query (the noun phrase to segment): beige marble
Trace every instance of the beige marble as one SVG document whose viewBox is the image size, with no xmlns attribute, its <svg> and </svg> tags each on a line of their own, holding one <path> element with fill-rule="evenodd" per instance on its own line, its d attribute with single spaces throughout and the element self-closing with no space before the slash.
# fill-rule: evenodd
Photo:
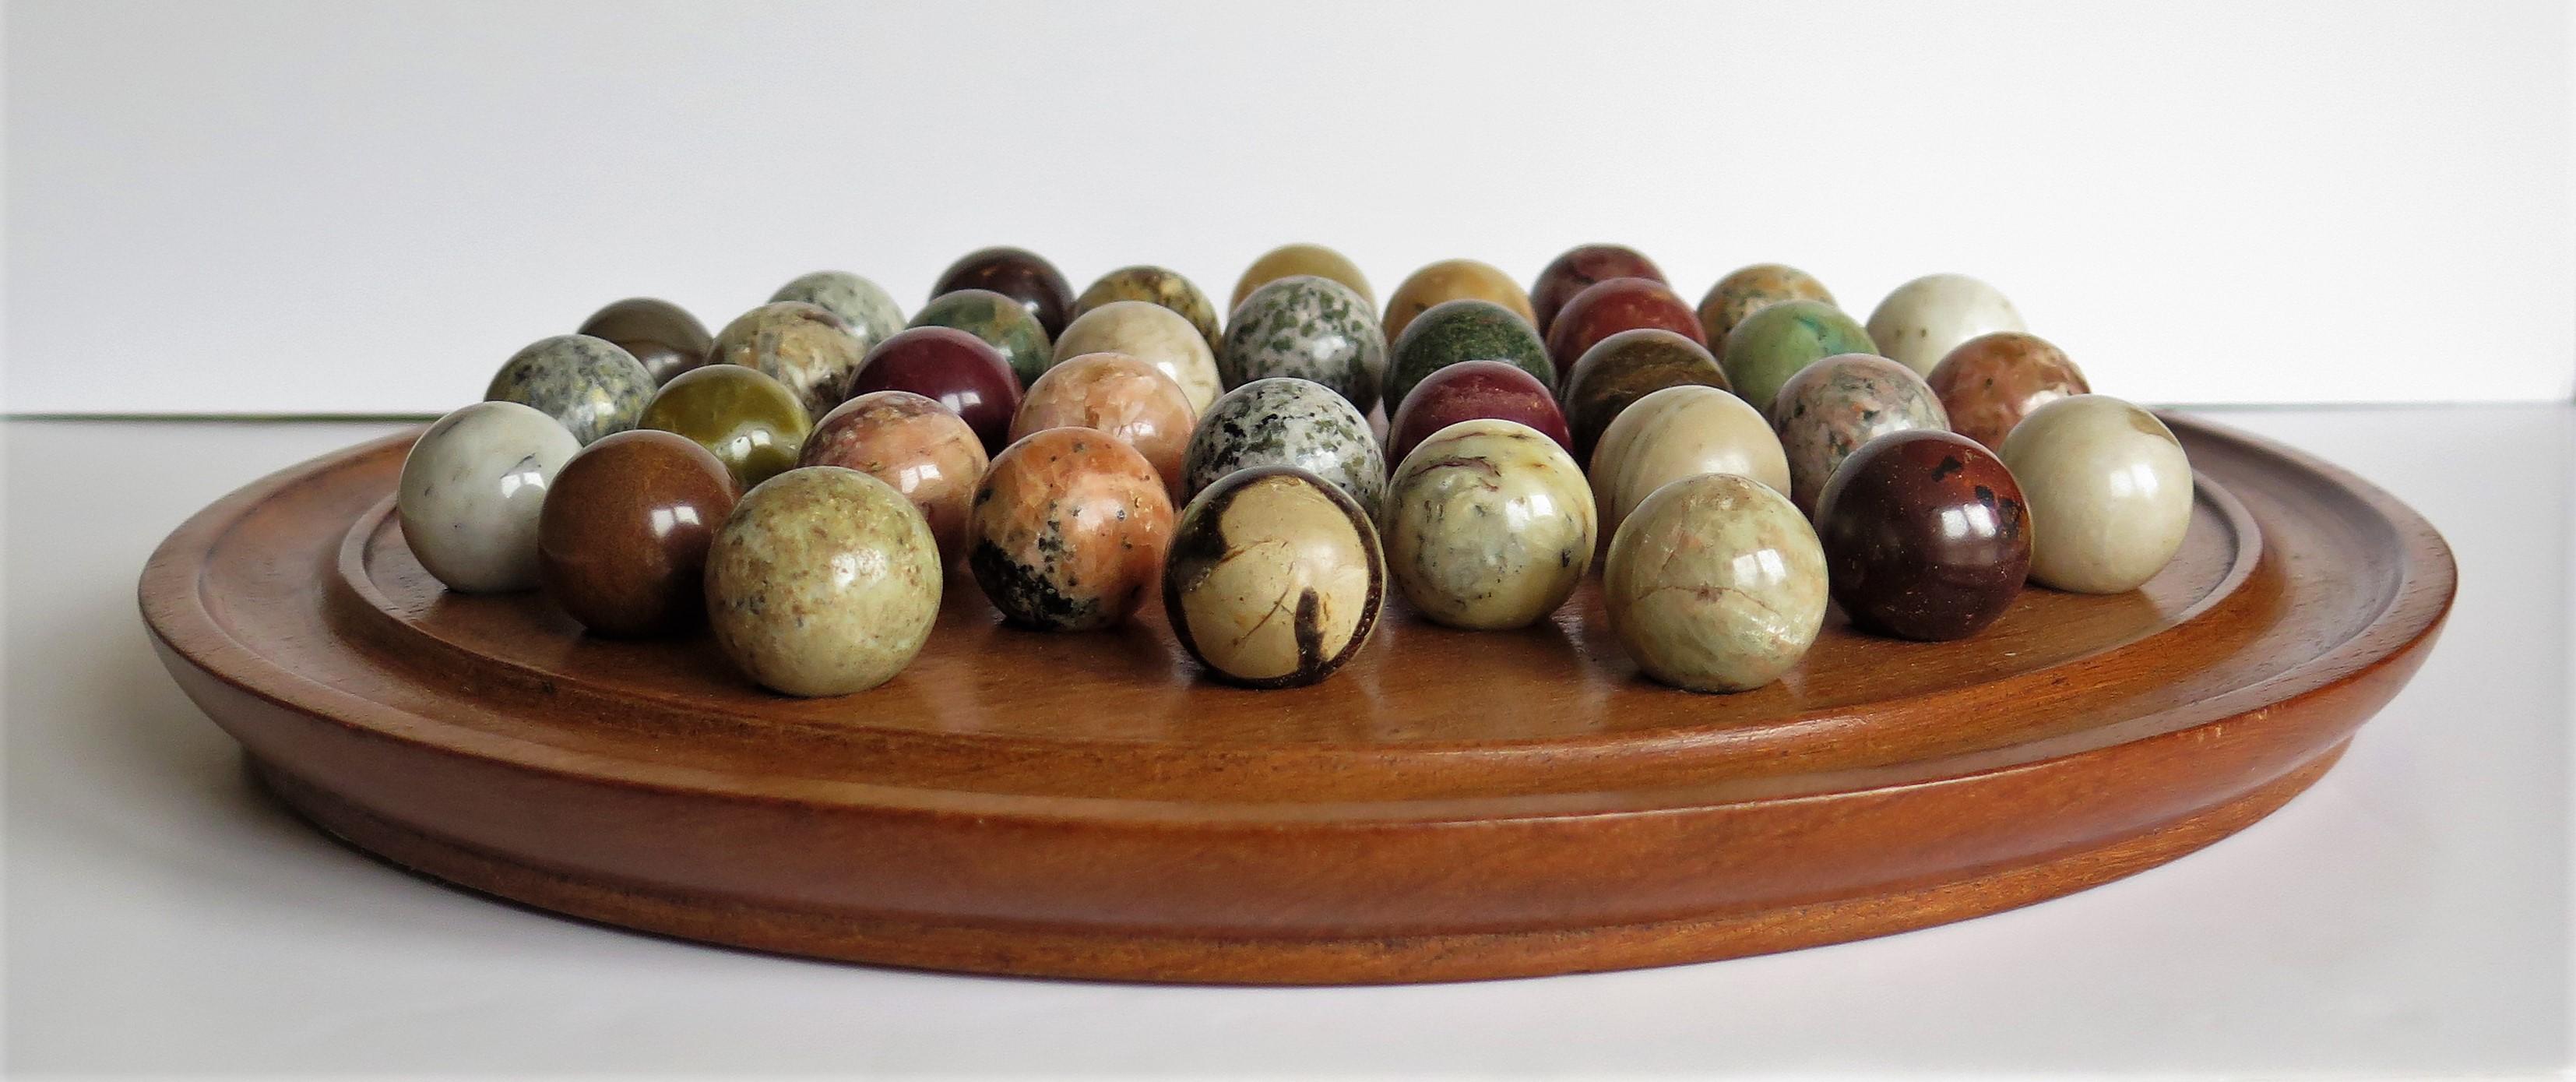
<svg viewBox="0 0 2576 1082">
<path fill-rule="evenodd" d="M 1461 298 L 1486 300 L 1506 307 L 1535 327 L 1536 318 L 1528 293 L 1504 271 L 1485 263 L 1469 259 L 1450 259 L 1429 264 L 1409 275 L 1388 299 L 1383 324 L 1385 336 L 1392 343 L 1417 316 L 1440 303 Z"/>
<path fill-rule="evenodd" d="M 1452 424 L 1431 436 L 1409 453 L 1391 481 L 1379 519 L 1390 572 L 1411 605 L 1435 622 L 1474 630 L 1515 629 L 1544 619 L 1568 598 L 1590 567 L 1598 535 L 1597 511 L 1581 470 L 1555 440 L 1519 422 L 1481 418 Z"/>
<path fill-rule="evenodd" d="M 1865 328 L 1880 354 L 1904 364 L 1919 374 L 1927 375 L 1954 347 L 1987 333 L 2027 330 L 2016 307 L 1997 288 L 1967 275 L 1943 273 L 1916 278 L 1893 290 L 1872 312 Z"/>
<path fill-rule="evenodd" d="M 1292 243 L 1274 249 L 1257 258 L 1240 276 L 1228 305 L 1229 312 L 1238 307 L 1258 288 L 1278 279 L 1298 275 L 1314 275 L 1337 281 L 1355 291 L 1371 309 L 1376 307 L 1375 295 L 1365 276 L 1351 260 L 1331 247 L 1308 243 Z"/>
<path fill-rule="evenodd" d="M 840 318 L 820 306 L 800 301 L 780 301 L 757 306 L 728 324 L 715 338 L 711 363 L 731 363 L 753 368 L 778 380 L 794 393 L 807 410 L 809 421 L 818 420 L 841 402 L 849 379 L 864 359 L 865 347 Z"/>
<path fill-rule="evenodd" d="M 1748 690 L 1771 683 L 1801 660 L 1819 633 L 1827 607 L 1828 585 L 1824 553 L 1805 516 L 1777 491 L 1733 474 L 1705 474 L 1663 487 L 1646 499 L 1617 531 L 1606 559 L 1602 591 L 1611 629 L 1645 673 L 1653 679 L 1690 690 L 1720 692 Z"/>
<path fill-rule="evenodd" d="M 1124 300 L 1105 303 L 1074 320 L 1055 340 L 1054 364 L 1091 353 L 1123 353 L 1153 365 L 1179 385 L 1189 399 L 1194 413 L 1203 413 L 1224 389 L 1213 352 L 1203 334 L 1186 318 L 1160 305 L 1146 301 Z"/>
<path fill-rule="evenodd" d="M 1785 495 L 1791 490 L 1791 476 L 1783 448 L 1771 425 L 1760 412 L 1730 392 L 1699 384 L 1663 388 L 1639 399 L 1618 414 L 1604 430 L 1591 458 L 1590 483 L 1601 508 L 1604 532 L 1615 533 L 1628 514 L 1654 490 L 1672 481 L 1708 472 L 1744 475 Z"/>
<path fill-rule="evenodd" d="M 2006 437 L 2000 456 L 2023 490 L 2032 531 L 2031 579 L 2046 586 L 2083 593 L 2119 593 L 2137 588 L 2161 570 L 2179 550 L 2193 514 L 2194 479 L 2186 453 L 2166 426 L 2146 410 L 2114 397 L 2087 394 L 2053 400 L 2025 417 Z"/>
<path fill-rule="evenodd" d="M 1362 647 L 1373 629 L 1384 589 L 1384 566 L 1376 531 L 1361 507 L 1334 485 L 1302 470 L 1273 466 L 1243 471 L 1221 480 L 1190 505 L 1177 528 L 1164 578 L 1167 615 L 1182 644 L 1205 665 L 1230 680 L 1271 687 L 1312 683 L 1329 675 Z"/>
<path fill-rule="evenodd" d="M 925 645 L 942 600 L 942 567 L 932 530 L 910 501 L 885 482 L 842 466 L 811 466 L 787 471 L 754 488 L 742 498 L 709 547 L 705 583 L 710 624 L 720 650 L 752 680 L 785 694 L 808 697 L 847 694 L 878 686 L 899 673 Z"/>
</svg>

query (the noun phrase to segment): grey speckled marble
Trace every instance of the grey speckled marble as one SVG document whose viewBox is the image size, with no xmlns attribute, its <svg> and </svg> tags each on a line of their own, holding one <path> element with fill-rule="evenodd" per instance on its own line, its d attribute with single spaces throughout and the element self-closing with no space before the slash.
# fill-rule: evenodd
<svg viewBox="0 0 2576 1082">
<path fill-rule="evenodd" d="M 1299 275 L 1276 280 L 1255 290 L 1235 312 L 1217 360 L 1228 387 L 1270 377 L 1294 377 L 1315 381 L 1335 390 L 1365 415 L 1378 401 L 1387 361 L 1386 339 L 1372 308 L 1351 288 L 1319 276 Z"/>
<path fill-rule="evenodd" d="M 1194 494 L 1237 469 L 1270 465 L 1295 466 L 1331 481 L 1367 509 L 1377 507 L 1387 482 L 1384 456 L 1363 414 L 1346 399 L 1324 384 L 1298 378 L 1280 377 L 1251 381 L 1217 399 L 1202 416 L 1190 442 L 1184 469 L 1187 491 Z"/>
<path fill-rule="evenodd" d="M 842 271 L 818 271 L 798 277 L 780 288 L 769 300 L 774 301 L 799 301 L 814 304 L 838 316 L 852 335 L 860 340 L 862 353 L 906 326 L 901 308 L 886 291 L 865 277 Z"/>
<path fill-rule="evenodd" d="M 583 446 L 610 434 L 635 427 L 659 386 L 649 370 L 624 348 L 600 338 L 577 334 L 546 337 L 516 352 L 487 385 L 485 400 L 513 402 L 530 407 L 559 421 Z"/>
</svg>

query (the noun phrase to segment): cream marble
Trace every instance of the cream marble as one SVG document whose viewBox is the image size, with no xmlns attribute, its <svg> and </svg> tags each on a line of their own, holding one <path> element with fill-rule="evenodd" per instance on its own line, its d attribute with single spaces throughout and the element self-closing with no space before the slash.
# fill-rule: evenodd
<svg viewBox="0 0 2576 1082">
<path fill-rule="evenodd" d="M 1122 353 L 1146 361 L 1170 376 L 1188 396 L 1194 411 L 1204 412 L 1224 390 L 1213 351 L 1199 329 L 1188 319 L 1166 307 L 1148 301 L 1122 300 L 1102 304 L 1072 321 L 1054 341 L 1053 364 L 1091 353 Z"/>
<path fill-rule="evenodd" d="M 485 400 L 444 415 L 424 431 L 405 458 L 397 483 L 396 512 L 404 539 L 425 569 L 452 590 L 467 593 L 496 593 L 531 589 L 539 584 L 539 521 L 546 493 L 554 473 L 582 447 L 564 425 L 539 410 L 514 402 Z"/>
<path fill-rule="evenodd" d="M 1413 607 L 1435 622 L 1473 630 L 1521 628 L 1549 616 L 1569 597 L 1589 569 L 1599 532 L 1594 499 L 1579 467 L 1554 439 L 1518 422 L 1478 418 L 1442 428 L 1410 452 L 1391 480 L 1380 516 L 1382 539 L 1393 578 Z"/>
<path fill-rule="evenodd" d="M 2031 578 L 2044 585 L 2082 593 L 2119 593 L 2134 589 L 2159 572 L 2179 550 L 2192 516 L 2194 485 L 2191 463 L 2170 430 L 2149 411 L 2111 396 L 2087 394 L 2054 400 L 2026 416 L 2005 439 L 2001 457 L 2022 488 L 2032 532 Z"/>
<path fill-rule="evenodd" d="M 1805 516 L 1775 490 L 1735 474 L 1704 474 L 1669 484 L 1650 495 L 1616 531 L 1605 564 L 1602 589 L 1607 616 L 1615 634 L 1648 677 L 1693 691 L 1730 692 L 1754 689 L 1775 681 L 1803 657 L 1819 633 L 1827 607 L 1828 585 L 1824 552 Z"/>
<path fill-rule="evenodd" d="M 1919 374 L 1927 375 L 1950 351 L 1966 341 L 1993 332 L 2027 330 L 2022 317 L 2009 299 L 1993 286 L 1964 274 L 1942 273 L 1917 278 L 1896 288 L 1872 311 L 1865 328 L 1879 353 L 1906 365 Z"/>
<path fill-rule="evenodd" d="M 1681 385 L 1651 392 L 1620 412 L 1604 430 L 1591 458 L 1589 480 L 1601 510 L 1604 530 L 1614 534 L 1628 514 L 1655 489 L 1674 480 L 1705 473 L 1726 473 L 1746 476 L 1785 495 L 1791 490 L 1791 475 L 1781 443 L 1762 414 L 1732 393 L 1703 385 Z"/>
</svg>

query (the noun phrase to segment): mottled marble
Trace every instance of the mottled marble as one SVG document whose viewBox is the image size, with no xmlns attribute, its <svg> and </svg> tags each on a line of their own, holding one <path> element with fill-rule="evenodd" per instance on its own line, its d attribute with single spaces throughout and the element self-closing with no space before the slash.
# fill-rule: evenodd
<svg viewBox="0 0 2576 1082">
<path fill-rule="evenodd" d="M 1376 623 L 1386 583 L 1385 562 L 1370 515 L 1337 486 L 1293 467 L 1262 467 L 1229 474 L 1200 494 L 1180 516 L 1163 577 L 1165 611 L 1176 638 L 1212 675 L 1247 686 L 1271 688 L 1309 685 L 1328 677 L 1364 647 Z"/>
<path fill-rule="evenodd" d="M 1186 457 L 1198 414 L 1183 390 L 1157 367 L 1123 353 L 1095 353 L 1072 358 L 1046 372 L 1031 386 L 1010 429 L 1013 442 L 1035 432 L 1060 426 L 1098 429 L 1129 444 L 1151 464 L 1176 505 L 1188 499 Z"/>
<path fill-rule="evenodd" d="M 1474 630 L 1522 628 L 1549 616 L 1570 596 L 1590 567 L 1598 534 L 1594 500 L 1580 468 L 1553 439 L 1516 422 L 1485 419 L 1453 424 L 1422 443 L 1405 458 L 1389 485 L 1380 516 L 1387 561 L 1399 588 L 1412 606 L 1434 622 Z"/>
<path fill-rule="evenodd" d="M 2011 431 L 2025 416 L 2051 401 L 2091 392 L 2081 372 L 2060 349 L 2035 336 L 2017 332 L 1998 332 L 1973 338 L 1949 352 L 1926 379 L 1947 413 L 1953 430 L 1997 451 Z"/>
<path fill-rule="evenodd" d="M 1920 376 L 1892 360 L 1868 354 L 1845 354 L 1825 358 L 1801 370 L 1782 386 L 1768 415 L 1790 467 L 1791 499 L 1804 513 L 1815 514 L 1818 496 L 1836 469 L 1863 445 L 1886 433 L 1915 429 L 1947 430 L 1948 421 L 1940 402 Z"/>
<path fill-rule="evenodd" d="M 513 402 L 485 401 L 451 412 L 431 425 L 407 453 L 397 483 L 396 512 L 403 536 L 421 565 L 450 589 L 463 593 L 493 593 L 526 590 L 539 585 L 538 541 L 539 519 L 549 482 L 582 446 L 562 424 L 538 410 Z"/>
<path fill-rule="evenodd" d="M 1391 342 L 1425 310 L 1452 299 L 1477 299 L 1496 303 L 1516 313 L 1536 328 L 1537 319 L 1527 292 L 1503 271 L 1491 265 L 1470 259 L 1451 259 L 1433 263 L 1419 269 L 1401 283 L 1388 300 L 1382 325 L 1386 336 Z"/>
<path fill-rule="evenodd" d="M 1783 451 L 1768 421 L 1736 395 L 1705 385 L 1683 385 L 1650 392 L 1622 411 L 1607 425 L 1590 459 L 1588 474 L 1601 511 L 1605 533 L 1615 533 L 1628 514 L 1656 489 L 1672 481 L 1703 473 L 1725 473 L 1745 476 L 1786 496 L 1792 483 Z"/>
<path fill-rule="evenodd" d="M 1521 368 L 1552 389 L 1556 384 L 1556 372 L 1538 332 L 1518 314 L 1491 301 L 1460 299 L 1437 304 L 1415 319 L 1392 345 L 1383 400 L 1399 411 L 1410 391 L 1429 375 L 1452 364 L 1485 359 L 1505 361 Z"/>
<path fill-rule="evenodd" d="M 1828 303 L 1801 300 L 1780 302 L 1755 311 L 1733 328 L 1717 354 L 1734 390 L 1758 411 L 1767 412 L 1780 387 L 1802 368 L 1825 357 L 1850 353 L 1879 354 L 1868 334 L 1857 321 Z"/>
<path fill-rule="evenodd" d="M 923 307 L 912 319 L 912 327 L 947 327 L 972 333 L 1001 351 L 1024 388 L 1035 381 L 1048 367 L 1053 357 L 1050 333 L 1019 302 L 988 289 L 965 289 L 942 294 Z"/>
<path fill-rule="evenodd" d="M 1052 263 L 1034 253 L 1020 248 L 1003 246 L 980 249 L 963 256 L 944 271 L 930 292 L 933 298 L 963 289 L 983 289 L 1014 299 L 1037 320 L 1050 338 L 1061 334 L 1066 327 L 1075 298 L 1065 277 Z"/>
<path fill-rule="evenodd" d="M 487 386 L 486 401 L 515 401 L 553 417 L 585 445 L 609 434 L 634 427 L 659 386 L 649 371 L 626 350 L 608 341 L 587 335 L 574 334 L 548 337 L 524 347 L 505 362 Z"/>
<path fill-rule="evenodd" d="M 1126 300 L 1143 301 L 1164 307 L 1188 320 L 1213 350 L 1220 349 L 1223 338 L 1218 315 L 1211 300 L 1191 281 L 1172 269 L 1145 264 L 1115 269 L 1096 280 L 1077 297 L 1071 315 L 1075 319 L 1106 304 Z"/>
<path fill-rule="evenodd" d="M 739 488 L 746 490 L 795 465 L 813 423 L 800 399 L 783 384 L 762 372 L 739 365 L 717 364 L 686 372 L 661 388 L 641 419 L 641 427 L 677 433 L 706 447 L 732 473 Z"/>
<path fill-rule="evenodd" d="M 971 333 L 943 326 L 904 329 L 873 348 L 848 383 L 844 398 L 889 390 L 907 391 L 929 398 L 958 415 L 981 439 L 988 453 L 996 452 L 1008 442 L 1010 426 L 1022 398 L 1019 381 L 1000 351 Z"/>
<path fill-rule="evenodd" d="M 1948 431 L 1917 429 L 1889 433 L 1865 444 L 1837 471 L 1816 504 L 1815 518 L 1835 597 L 1857 628 L 1925 642 L 1969 638 L 1999 618 L 2019 594 L 2030 565 L 2032 546 L 2025 501 L 2012 473 L 1985 447 Z"/>
<path fill-rule="evenodd" d="M 776 379 L 798 397 L 811 419 L 818 418 L 840 403 L 850 377 L 864 359 L 866 348 L 839 318 L 824 308 L 805 302 L 789 301 L 764 304 L 733 320 L 716 336 L 712 361 L 752 368 Z"/>
<path fill-rule="evenodd" d="M 1384 491 L 1387 471 L 1383 453 L 1364 416 L 1330 388 L 1309 381 L 1282 377 L 1254 381 L 1225 394 L 1200 418 L 1185 458 L 1186 490 L 1194 495 L 1236 469 L 1281 464 L 1307 470 L 1339 486 L 1364 507 L 1375 508 Z"/>
<path fill-rule="evenodd" d="M 858 339 L 863 352 L 907 326 L 900 307 L 884 289 L 865 277 L 842 271 L 819 271 L 800 276 L 780 288 L 769 300 L 773 302 L 806 302 L 822 308 L 839 318 L 849 333 Z"/>
<path fill-rule="evenodd" d="M 1365 415 L 1377 402 L 1387 363 L 1387 343 L 1370 304 L 1346 286 L 1320 276 L 1300 275 L 1278 279 L 1255 290 L 1235 311 L 1217 360 L 1226 387 L 1238 387 L 1261 378 L 1290 377 L 1310 380 L 1334 389 Z"/>
<path fill-rule="evenodd" d="M 1442 429 L 1464 420 L 1489 418 L 1515 421 L 1542 432 L 1573 454 L 1573 439 L 1553 393 L 1525 370 L 1504 361 L 1472 360 L 1446 366 L 1426 377 L 1408 394 L 1388 425 L 1387 460 L 1400 462 L 1412 449 Z"/>
<path fill-rule="evenodd" d="M 790 470 L 751 490 L 739 502 L 709 548 L 704 585 L 711 627 L 721 652 L 752 680 L 784 694 L 810 697 L 848 694 L 876 687 L 897 675 L 925 645 L 940 607 L 944 580 L 934 538 L 920 514 L 894 488 L 855 470 L 827 466 Z"/>
<path fill-rule="evenodd" d="M 2110 594 L 2136 589 L 2166 566 L 2180 548 L 2192 517 L 2194 479 L 2190 462 L 2170 430 L 2150 412 L 2114 397 L 2089 394 L 2059 399 L 2038 407 L 2007 435 L 2000 454 L 2026 494 L 2033 533 L 2032 578 L 2044 585 L 2075 592 Z"/>
<path fill-rule="evenodd" d="M 1239 278 L 1228 306 L 1229 312 L 1238 307 L 1258 288 L 1278 279 L 1298 275 L 1315 275 L 1339 282 L 1356 293 L 1372 308 L 1376 306 L 1375 295 L 1366 278 L 1354 263 L 1334 249 L 1316 244 L 1294 243 L 1273 249 L 1255 260 Z"/>
<path fill-rule="evenodd" d="M 1612 335 L 1633 329 L 1652 328 L 1668 331 L 1705 347 L 1699 322 L 1687 303 L 1662 282 L 1639 278 L 1616 278 L 1597 283 L 1577 294 L 1559 311 L 1546 336 L 1548 351 L 1562 382 L 1575 364 L 1592 347 Z"/>
<path fill-rule="evenodd" d="M 1804 300 L 1835 304 L 1834 298 L 1818 279 L 1793 267 L 1772 263 L 1745 266 L 1723 277 L 1707 291 L 1695 312 L 1711 347 L 1721 347 L 1733 327 L 1755 311 L 1781 301 Z"/>
<path fill-rule="evenodd" d="M 923 395 L 901 390 L 881 390 L 858 395 L 828 413 L 805 440 L 798 466 L 836 466 L 859 471 L 889 485 L 915 507 L 928 525 L 945 567 L 957 567 L 964 554 L 973 495 L 989 461 L 982 439 L 953 411 Z"/>
<path fill-rule="evenodd" d="M 994 459 L 976 493 L 970 518 L 968 563 L 983 591 L 1005 618 L 1020 625 L 1053 632 L 1107 628 L 1125 620 L 1158 584 L 1174 523 L 1174 509 L 1161 481 L 1144 458 L 1124 442 L 1091 428 L 1055 428 L 1034 433 L 1013 443 Z"/>
<path fill-rule="evenodd" d="M 615 343 L 635 357 L 659 383 L 665 383 L 682 372 L 705 364 L 712 349 L 712 336 L 697 317 L 673 303 L 656 298 L 637 297 L 616 301 L 598 310 L 582 323 L 577 332 Z"/>
<path fill-rule="evenodd" d="M 1806 518 L 1774 489 L 1736 474 L 1710 473 L 1676 480 L 1651 493 L 1614 535 L 1604 567 L 1602 593 L 1610 627 L 1646 676 L 1665 684 L 1700 692 L 1742 692 L 1772 683 L 1797 664 L 1816 639 L 1828 606 L 1828 581 L 1824 553 Z"/>
<path fill-rule="evenodd" d="M 1991 285 L 1962 274 L 1935 274 L 1911 280 L 1890 293 L 1870 314 L 1866 331 L 1878 347 L 1874 350 L 1926 375 L 1947 353 L 1968 340 L 1991 332 L 2027 330 L 2021 316 L 2009 300 Z"/>
<path fill-rule="evenodd" d="M 1730 387 L 1714 355 L 1700 343 L 1687 336 L 1659 328 L 1638 328 L 1610 335 L 1588 349 L 1573 364 L 1567 376 L 1562 402 L 1577 461 L 1588 463 L 1600 437 L 1617 415 L 1645 395 L 1672 386 L 1701 385 L 1726 390 Z"/>
<path fill-rule="evenodd" d="M 1586 244 L 1565 251 L 1543 268 L 1529 292 L 1537 328 L 1542 334 L 1551 329 L 1559 311 L 1581 291 L 1601 281 L 1629 277 L 1667 283 L 1664 273 L 1649 259 L 1632 248 L 1613 244 Z"/>
<path fill-rule="evenodd" d="M 1114 301 L 1083 314 L 1055 338 L 1054 362 L 1093 353 L 1122 353 L 1155 365 L 1183 389 L 1195 410 L 1204 412 L 1223 390 L 1213 350 L 1188 321 L 1170 310 L 1144 301 Z"/>
<path fill-rule="evenodd" d="M 739 495 L 729 470 L 705 448 L 675 433 L 645 429 L 616 433 L 593 442 L 565 463 L 548 484 L 538 527 L 539 578 L 549 598 L 593 634 L 618 638 L 663 635 L 689 630 L 704 620 L 704 561 L 715 532 L 731 513 Z"/>
</svg>

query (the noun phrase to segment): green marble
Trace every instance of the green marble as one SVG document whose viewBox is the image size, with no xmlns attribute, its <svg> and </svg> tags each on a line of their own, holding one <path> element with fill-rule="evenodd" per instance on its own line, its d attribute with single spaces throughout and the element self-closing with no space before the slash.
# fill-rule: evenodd
<svg viewBox="0 0 2576 1082">
<path fill-rule="evenodd" d="M 771 298 L 771 303 L 791 301 L 811 303 L 837 316 L 851 335 L 859 341 L 862 353 L 906 326 L 899 305 L 881 287 L 865 277 L 842 271 L 819 271 L 798 277 L 780 288 Z"/>
<path fill-rule="evenodd" d="M 1721 365 L 1735 393 L 1767 416 L 1779 388 L 1804 367 L 1825 357 L 1850 353 L 1875 354 L 1877 350 L 1863 325 L 1831 304 L 1810 300 L 1790 300 L 1764 307 L 1747 316 L 1730 331 L 1721 354 Z"/>
<path fill-rule="evenodd" d="M 676 433 L 701 444 L 724 463 L 743 491 L 796 465 L 813 422 L 796 393 L 773 377 L 744 365 L 714 364 L 687 371 L 662 387 L 644 412 L 639 427 Z"/>
<path fill-rule="evenodd" d="M 1435 371 L 1452 364 L 1479 359 L 1501 360 L 1524 369 L 1549 388 L 1557 385 L 1555 369 L 1542 340 L 1525 319 L 1505 306 L 1481 299 L 1463 298 L 1437 304 L 1416 317 L 1393 345 L 1383 399 L 1391 416 L 1415 386 Z"/>
<path fill-rule="evenodd" d="M 1053 344 L 1043 325 L 1020 302 L 993 291 L 982 289 L 961 289 L 937 296 L 914 316 L 911 327 L 940 326 L 972 333 L 1001 351 L 1025 390 L 1051 365 Z"/>
</svg>

